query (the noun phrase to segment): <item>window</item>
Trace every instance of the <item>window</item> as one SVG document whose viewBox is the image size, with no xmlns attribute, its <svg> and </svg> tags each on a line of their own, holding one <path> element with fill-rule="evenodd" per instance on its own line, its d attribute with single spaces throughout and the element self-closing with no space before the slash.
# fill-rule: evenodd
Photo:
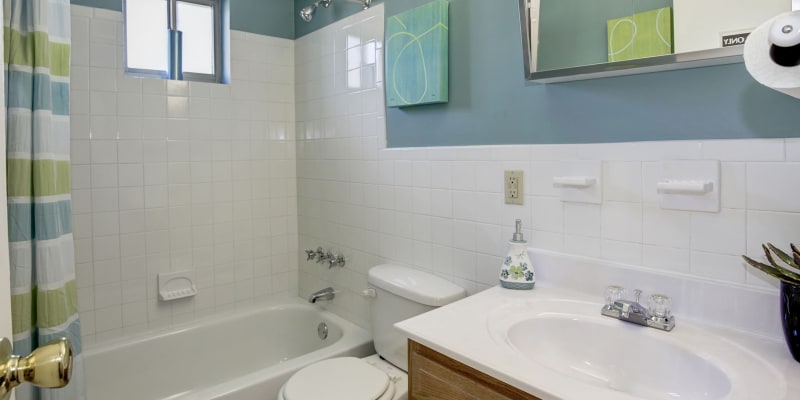
<svg viewBox="0 0 800 400">
<path fill-rule="evenodd" d="M 221 82 L 224 76 L 222 59 L 223 28 L 227 23 L 223 24 L 221 0 L 124 0 L 124 30 L 125 38 L 124 57 L 126 74 L 167 79 L 180 79 L 213 82 Z"/>
</svg>

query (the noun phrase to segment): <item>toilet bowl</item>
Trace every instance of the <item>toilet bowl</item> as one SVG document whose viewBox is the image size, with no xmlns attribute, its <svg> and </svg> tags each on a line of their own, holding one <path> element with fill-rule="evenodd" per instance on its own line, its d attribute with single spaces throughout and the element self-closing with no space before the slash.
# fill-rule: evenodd
<svg viewBox="0 0 800 400">
<path fill-rule="evenodd" d="M 394 327 L 395 323 L 423 313 L 465 297 L 467 293 L 463 288 L 441 278 L 418 270 L 395 265 L 383 264 L 371 268 L 368 273 L 368 281 L 374 296 L 371 306 L 371 324 L 374 344 L 377 354 L 361 359 L 350 357 L 342 357 L 325 360 L 306 366 L 293 375 L 280 390 L 277 400 L 407 400 L 408 381 L 407 372 L 407 337 Z"/>
<path fill-rule="evenodd" d="M 312 399 L 339 400 L 407 400 L 407 373 L 383 360 L 376 354 L 365 358 L 342 357 L 325 360 L 313 364 L 297 372 L 281 389 L 278 396 L 278 400 L 297 400 Z"/>
</svg>

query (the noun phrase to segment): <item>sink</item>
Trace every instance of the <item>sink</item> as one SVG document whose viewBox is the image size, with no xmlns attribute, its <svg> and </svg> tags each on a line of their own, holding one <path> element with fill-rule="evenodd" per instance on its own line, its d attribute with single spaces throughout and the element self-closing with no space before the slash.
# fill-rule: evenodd
<svg viewBox="0 0 800 400">
<path fill-rule="evenodd" d="M 738 398 L 779 398 L 779 389 L 769 387 L 777 378 L 777 372 L 747 349 L 701 328 L 678 319 L 676 328 L 669 333 L 601 316 L 599 303 L 570 300 L 548 299 L 537 301 L 523 301 L 501 306 L 488 315 L 487 325 L 490 335 L 508 355 L 520 360 L 516 365 L 532 369 L 539 367 L 541 374 L 556 374 L 575 383 L 618 393 L 620 398 L 708 400 Z M 751 365 L 746 374 L 732 365 Z"/>
<path fill-rule="evenodd" d="M 514 324 L 508 331 L 509 342 L 522 354 L 551 369 L 580 380 L 650 399 L 720 399 L 729 393 L 731 387 L 729 379 L 723 371 L 708 361 L 686 350 L 648 335 L 643 335 L 639 327 L 622 327 L 569 316 L 547 316 L 528 319 Z"/>
</svg>

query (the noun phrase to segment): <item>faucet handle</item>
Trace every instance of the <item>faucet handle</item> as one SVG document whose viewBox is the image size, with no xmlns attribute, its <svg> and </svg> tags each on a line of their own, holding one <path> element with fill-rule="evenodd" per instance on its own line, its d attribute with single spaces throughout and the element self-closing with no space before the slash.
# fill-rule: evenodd
<svg viewBox="0 0 800 400">
<path fill-rule="evenodd" d="M 671 314 L 671 301 L 670 297 L 662 294 L 654 294 L 650 296 L 649 295 L 648 308 L 652 316 L 656 318 L 669 318 Z"/>
<path fill-rule="evenodd" d="M 642 292 L 640 289 L 636 289 L 634 290 L 635 302 L 640 304 L 640 299 Z"/>
<path fill-rule="evenodd" d="M 329 267 L 330 268 L 337 266 L 344 267 L 346 262 L 346 261 L 343 255 L 339 254 L 332 254 L 332 256 L 328 259 Z"/>
<path fill-rule="evenodd" d="M 605 293 L 605 301 L 607 309 L 611 309 L 616 301 L 622 299 L 624 296 L 624 288 L 620 286 L 615 285 L 611 285 L 606 288 Z"/>
<path fill-rule="evenodd" d="M 314 250 L 305 250 L 305 252 L 307 256 L 307 261 L 313 260 L 316 256 L 316 251 Z"/>
</svg>

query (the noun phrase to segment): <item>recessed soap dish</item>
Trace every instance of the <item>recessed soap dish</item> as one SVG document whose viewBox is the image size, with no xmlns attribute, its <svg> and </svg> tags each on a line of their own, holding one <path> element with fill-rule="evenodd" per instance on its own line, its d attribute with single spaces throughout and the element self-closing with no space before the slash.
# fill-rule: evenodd
<svg viewBox="0 0 800 400">
<path fill-rule="evenodd" d="M 182 272 L 164 273 L 158 274 L 158 280 L 159 298 L 163 301 L 170 301 L 193 296 L 197 294 L 197 290 L 194 281 L 194 271 L 180 271 Z"/>
</svg>

